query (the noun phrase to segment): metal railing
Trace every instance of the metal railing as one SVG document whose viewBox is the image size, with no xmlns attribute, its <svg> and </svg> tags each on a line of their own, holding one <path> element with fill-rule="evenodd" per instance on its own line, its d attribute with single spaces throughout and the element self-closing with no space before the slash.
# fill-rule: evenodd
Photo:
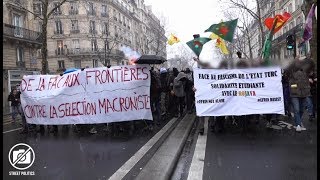
<svg viewBox="0 0 320 180">
<path fill-rule="evenodd" d="M 27 29 L 20 27 L 15 26 L 8 24 L 4 24 L 3 29 L 3 35 L 6 36 L 10 37 L 15 38 L 26 40 L 33 41 L 36 43 L 42 43 L 41 38 L 42 40 L 41 34 L 42 33 L 38 32 Z"/>
<path fill-rule="evenodd" d="M 25 62 L 23 61 L 17 61 L 16 63 L 17 67 L 20 67 L 25 68 L 26 66 L 25 67 Z"/>
<path fill-rule="evenodd" d="M 78 9 L 70 9 L 69 11 L 69 15 L 75 15 L 79 14 L 79 13 Z"/>
<path fill-rule="evenodd" d="M 70 30 L 70 34 L 76 34 L 80 33 L 80 30 L 78 29 L 74 29 L 76 30 Z"/>
<path fill-rule="evenodd" d="M 101 17 L 108 17 L 108 13 L 104 12 L 102 12 L 101 15 Z"/>
<path fill-rule="evenodd" d="M 69 48 L 66 50 L 66 54 L 69 55 L 96 55 L 100 54 L 100 55 L 104 56 L 105 49 L 103 48 L 98 48 L 94 49 L 90 48 Z M 123 52 L 119 50 L 115 49 L 111 49 L 111 54 L 121 56 L 123 55 Z M 107 50 L 107 54 L 108 52 L 109 54 L 110 50 Z"/>
<path fill-rule="evenodd" d="M 55 50 L 56 57 L 57 56 L 64 55 L 65 53 L 63 48 L 59 48 Z"/>
</svg>

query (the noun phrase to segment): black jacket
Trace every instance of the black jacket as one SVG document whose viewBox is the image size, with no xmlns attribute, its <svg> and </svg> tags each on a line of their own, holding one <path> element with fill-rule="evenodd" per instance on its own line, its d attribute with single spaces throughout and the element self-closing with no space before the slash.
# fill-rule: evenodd
<svg viewBox="0 0 320 180">
<path fill-rule="evenodd" d="M 20 104 L 20 92 L 16 92 L 18 93 L 14 95 L 15 94 L 11 93 L 10 94 L 8 97 L 8 101 L 11 101 L 11 106 L 19 106 Z"/>
</svg>

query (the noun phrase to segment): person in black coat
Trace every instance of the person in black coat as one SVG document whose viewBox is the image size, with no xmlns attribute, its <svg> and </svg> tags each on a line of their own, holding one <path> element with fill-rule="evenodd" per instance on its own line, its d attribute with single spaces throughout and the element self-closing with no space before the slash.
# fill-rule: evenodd
<svg viewBox="0 0 320 180">
<path fill-rule="evenodd" d="M 17 114 L 20 114 L 21 116 L 21 110 L 20 105 L 21 107 L 20 94 L 22 94 L 15 89 L 13 89 L 11 93 L 10 93 L 8 97 L 8 101 L 12 102 L 11 103 L 11 112 L 12 118 L 14 125 L 16 122 L 16 118 Z"/>
</svg>

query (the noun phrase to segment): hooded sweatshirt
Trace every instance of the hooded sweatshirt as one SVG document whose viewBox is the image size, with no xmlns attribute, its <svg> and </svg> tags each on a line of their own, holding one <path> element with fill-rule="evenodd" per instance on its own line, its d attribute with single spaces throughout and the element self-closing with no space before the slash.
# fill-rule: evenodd
<svg viewBox="0 0 320 180">
<path fill-rule="evenodd" d="M 176 78 L 174 80 L 173 86 L 173 90 L 176 96 L 179 97 L 184 97 L 185 95 L 184 87 L 185 85 L 185 81 L 181 80 L 184 78 L 187 78 L 186 74 L 182 72 L 180 72 Z"/>
</svg>

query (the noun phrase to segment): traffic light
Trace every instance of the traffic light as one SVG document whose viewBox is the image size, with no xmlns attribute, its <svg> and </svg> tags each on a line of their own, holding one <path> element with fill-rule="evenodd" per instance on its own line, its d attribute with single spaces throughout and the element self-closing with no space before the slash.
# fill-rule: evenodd
<svg viewBox="0 0 320 180">
<path fill-rule="evenodd" d="M 287 50 L 291 50 L 294 49 L 295 45 L 295 40 L 294 35 L 291 34 L 287 36 L 286 40 L 287 44 L 286 42 L 287 46 Z"/>
</svg>

